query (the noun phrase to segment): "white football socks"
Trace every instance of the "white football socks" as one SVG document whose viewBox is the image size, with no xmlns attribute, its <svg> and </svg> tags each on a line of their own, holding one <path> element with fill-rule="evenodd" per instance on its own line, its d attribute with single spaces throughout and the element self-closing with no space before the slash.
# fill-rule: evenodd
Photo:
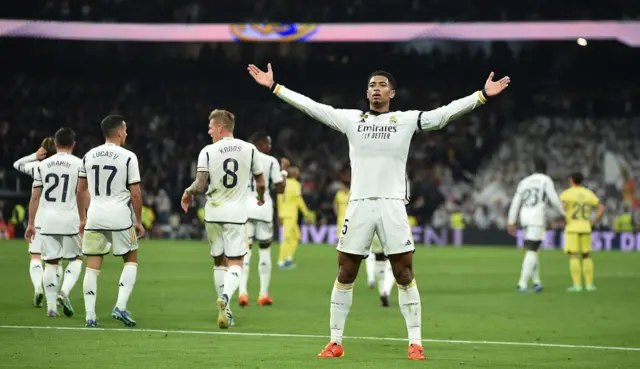
<svg viewBox="0 0 640 369">
<path fill-rule="evenodd" d="M 221 298 L 223 293 L 224 284 L 225 276 L 227 272 L 227 267 L 225 266 L 214 266 L 213 271 L 214 284 L 216 289 L 216 292 L 219 298 Z"/>
<path fill-rule="evenodd" d="M 57 265 L 51 264 L 45 264 L 45 269 L 43 275 L 44 290 L 47 303 L 47 311 L 57 311 L 57 303 L 56 301 L 58 288 L 56 275 L 57 269 Z"/>
<path fill-rule="evenodd" d="M 379 296 L 383 296 L 385 292 L 385 274 L 386 264 L 387 266 L 386 260 L 380 261 L 376 260 L 375 265 L 375 274 L 378 288 Z"/>
<path fill-rule="evenodd" d="M 56 274 L 57 286 L 61 286 L 63 277 L 64 270 L 62 265 L 62 261 L 61 259 L 57 265 L 56 272 Z"/>
<path fill-rule="evenodd" d="M 240 277 L 239 290 L 239 295 L 248 294 L 248 280 L 250 269 L 251 253 L 251 249 L 249 249 L 246 254 L 243 261 L 243 272 L 241 276 Z"/>
<path fill-rule="evenodd" d="M 345 284 L 341 283 L 336 280 L 333 288 L 331 297 L 330 316 L 331 342 L 342 344 L 343 335 L 347 317 L 353 300 L 353 284 Z"/>
<path fill-rule="evenodd" d="M 270 247 L 268 248 L 261 248 L 259 251 L 259 267 L 258 267 L 260 279 L 260 291 L 259 295 L 264 297 L 269 296 L 269 290 L 271 275 L 272 268 L 271 251 Z"/>
<path fill-rule="evenodd" d="M 86 268 L 83 283 L 83 288 L 85 308 L 86 320 L 96 320 L 96 314 L 95 310 L 97 295 L 97 279 L 101 271 L 89 268 Z"/>
<path fill-rule="evenodd" d="M 536 262 L 533 271 L 532 280 L 533 278 L 533 283 L 537 285 L 541 285 L 542 284 L 540 276 L 540 263 L 538 255 L 536 251 Z"/>
<path fill-rule="evenodd" d="M 228 299 L 227 303 L 232 300 L 233 295 L 238 288 L 240 282 L 240 278 L 242 274 L 242 267 L 238 265 L 229 266 L 224 279 L 223 296 L 226 295 Z"/>
<path fill-rule="evenodd" d="M 409 285 L 405 286 L 398 285 L 398 295 L 400 308 L 401 312 L 405 319 L 408 332 L 409 345 L 413 344 L 422 345 L 421 340 L 421 302 L 419 293 L 415 279 Z"/>
<path fill-rule="evenodd" d="M 137 270 L 138 264 L 134 262 L 126 262 L 124 265 L 119 282 L 119 289 L 116 307 L 121 310 L 127 310 L 127 304 L 135 285 L 137 274 Z"/>
<path fill-rule="evenodd" d="M 60 292 L 67 296 L 68 296 L 75 285 L 78 279 L 81 272 L 82 264 L 82 260 L 77 260 L 77 259 L 69 262 L 65 271 Z"/>
<path fill-rule="evenodd" d="M 29 273 L 34 289 L 35 293 L 43 293 L 43 272 L 42 261 L 35 259 L 31 259 L 29 266 Z"/>
<path fill-rule="evenodd" d="M 375 271 L 375 265 L 376 261 L 375 258 L 375 254 L 371 252 L 367 258 L 365 260 L 365 265 L 367 276 L 367 281 L 369 286 L 375 285 L 376 278 Z"/>
<path fill-rule="evenodd" d="M 384 286 L 384 290 L 383 294 L 387 296 L 390 296 L 392 290 L 394 285 L 396 284 L 395 277 L 389 260 L 386 261 L 385 271 Z"/>
<path fill-rule="evenodd" d="M 537 263 L 537 252 L 528 250 L 525 254 L 521 269 L 521 273 L 519 283 L 518 281 L 518 286 L 523 289 L 527 288 L 529 279 L 532 275 L 535 267 Z"/>
</svg>

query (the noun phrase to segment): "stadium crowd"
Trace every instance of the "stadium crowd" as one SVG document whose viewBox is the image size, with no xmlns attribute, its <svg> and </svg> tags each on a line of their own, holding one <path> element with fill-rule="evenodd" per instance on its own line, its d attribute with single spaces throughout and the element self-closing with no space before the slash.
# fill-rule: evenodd
<svg viewBox="0 0 640 369">
<path fill-rule="evenodd" d="M 332 200 L 341 180 L 349 179 L 348 148 L 346 138 L 303 115 L 254 85 L 244 71 L 247 62 L 272 62 L 278 81 L 317 100 L 337 107 L 366 109 L 365 79 L 375 69 L 391 70 L 399 83 L 392 109 L 432 109 L 478 89 L 490 71 L 510 75 L 515 84 L 508 93 L 474 113 L 459 119 L 443 130 L 415 136 L 408 161 L 412 200 L 408 211 L 420 224 L 446 225 L 452 212 L 463 212 L 466 223 L 482 227 L 506 228 L 506 213 L 516 182 L 528 172 L 532 156 L 545 154 L 559 189 L 565 187 L 565 178 L 572 170 L 584 170 L 592 187 L 601 188 L 601 142 L 604 135 L 619 141 L 632 153 L 637 154 L 637 118 L 640 114 L 637 74 L 632 73 L 639 51 L 617 44 L 604 43 L 583 49 L 573 43 L 491 44 L 490 49 L 459 45 L 447 52 L 387 44 L 312 45 L 300 44 L 86 44 L 24 40 L 2 40 L 0 50 L 8 50 L 19 44 L 24 52 L 0 63 L 9 72 L 0 77 L 0 187 L 9 191 L 27 191 L 31 180 L 16 173 L 10 165 L 19 157 L 34 152 L 42 138 L 64 125 L 74 128 L 78 135 L 77 155 L 83 155 L 89 148 L 100 143 L 99 118 L 110 112 L 121 112 L 130 126 L 127 143 L 139 158 L 146 204 L 155 211 L 157 223 L 174 225 L 197 222 L 197 210 L 181 216 L 178 206 L 181 193 L 193 180 L 198 151 L 208 143 L 206 131 L 208 112 L 214 108 L 226 108 L 237 114 L 237 137 L 247 138 L 257 130 L 266 130 L 272 137 L 275 156 L 285 156 L 302 169 L 303 192 L 308 206 L 315 211 L 317 222 L 333 222 Z M 616 69 L 601 75 L 611 57 L 619 61 Z M 616 95 L 603 93 L 615 89 Z"/>
</svg>

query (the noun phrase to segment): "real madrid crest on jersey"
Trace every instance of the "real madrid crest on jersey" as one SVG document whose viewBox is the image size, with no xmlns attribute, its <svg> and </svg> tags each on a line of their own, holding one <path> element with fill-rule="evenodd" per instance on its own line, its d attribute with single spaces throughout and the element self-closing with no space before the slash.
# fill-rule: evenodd
<svg viewBox="0 0 640 369">
<path fill-rule="evenodd" d="M 391 117 L 390 115 L 389 122 L 391 124 L 397 124 L 398 122 L 397 118 L 393 115 Z"/>
</svg>

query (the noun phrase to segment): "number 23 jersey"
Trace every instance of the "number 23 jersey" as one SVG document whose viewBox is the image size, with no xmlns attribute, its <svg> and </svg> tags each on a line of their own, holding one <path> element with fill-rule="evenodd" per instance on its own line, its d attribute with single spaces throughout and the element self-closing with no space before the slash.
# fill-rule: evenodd
<svg viewBox="0 0 640 369">
<path fill-rule="evenodd" d="M 91 196 L 90 202 L 87 214 L 87 222 L 85 230 L 96 231 L 116 231 L 125 230 L 133 226 L 132 211 L 130 204 L 131 199 L 129 185 L 139 184 L 141 180 L 137 156 L 132 152 L 122 147 L 110 143 L 106 143 L 92 149 L 84 156 L 78 177 L 87 179 L 88 190 Z"/>
<path fill-rule="evenodd" d="M 524 226 L 539 226 L 544 227 L 546 223 L 545 211 L 549 202 L 559 214 L 564 214 L 560 200 L 550 177 L 541 173 L 535 173 L 523 179 L 518 184 L 517 190 L 509 210 L 509 223 L 514 225 L 519 208 L 520 212 L 520 223 Z"/>
<path fill-rule="evenodd" d="M 250 193 L 250 185 L 252 176 L 262 174 L 262 168 L 258 159 L 258 151 L 253 144 L 234 138 L 224 138 L 203 148 L 199 155 L 197 165 L 197 172 L 209 172 L 209 186 L 206 193 L 205 221 L 212 223 L 227 223 L 244 224 L 247 220 L 247 197 Z"/>
</svg>

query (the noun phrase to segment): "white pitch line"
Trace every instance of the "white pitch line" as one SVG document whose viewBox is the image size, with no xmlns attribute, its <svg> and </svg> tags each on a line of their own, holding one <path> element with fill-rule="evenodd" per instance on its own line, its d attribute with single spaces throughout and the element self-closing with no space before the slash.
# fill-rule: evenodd
<svg viewBox="0 0 640 369">
<path fill-rule="evenodd" d="M 143 329 L 135 328 L 95 328 L 73 327 L 41 326 L 26 326 L 0 325 L 0 329 L 34 330 L 61 330 L 78 331 L 127 332 L 150 333 L 201 335 L 218 335 L 241 336 L 270 337 L 303 338 L 322 339 L 329 339 L 331 337 L 323 335 L 299 334 L 264 333 L 254 332 L 243 332 L 223 331 L 219 332 L 209 331 L 179 330 Z M 598 346 L 588 345 L 561 344 L 526 342 L 492 341 L 456 340 L 432 339 L 422 339 L 423 342 L 438 343 L 459 344 L 493 345 L 516 346 L 560 348 L 583 349 L 612 350 L 619 351 L 633 351 L 640 352 L 640 347 Z M 362 337 L 352 336 L 343 338 L 347 339 L 360 340 L 385 341 L 407 341 L 407 338 L 375 337 Z"/>
</svg>

